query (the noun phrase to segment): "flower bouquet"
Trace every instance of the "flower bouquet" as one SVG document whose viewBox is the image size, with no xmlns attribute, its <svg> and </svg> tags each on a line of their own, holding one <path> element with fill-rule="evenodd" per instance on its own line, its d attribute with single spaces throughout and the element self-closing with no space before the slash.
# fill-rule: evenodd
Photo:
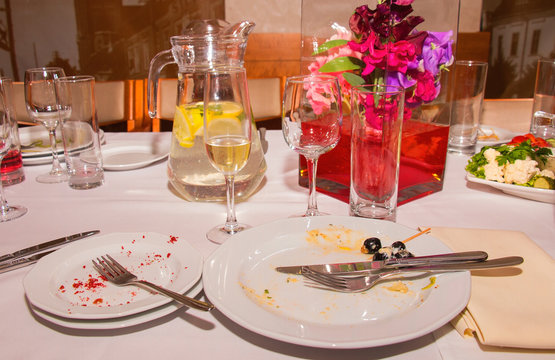
<svg viewBox="0 0 555 360">
<path fill-rule="evenodd" d="M 329 74 L 337 76 L 342 87 L 344 118 L 341 141 L 335 149 L 321 158 L 318 171 L 319 190 L 348 202 L 350 178 L 350 154 L 351 129 L 349 112 L 351 87 L 365 84 L 379 84 L 400 86 L 405 89 L 405 100 L 402 139 L 398 204 L 403 203 L 442 189 L 449 129 L 450 109 L 446 97 L 449 66 L 454 62 L 453 47 L 456 39 L 457 17 L 448 22 L 454 28 L 443 31 L 419 30 L 425 23 L 426 16 L 415 15 L 415 5 L 428 2 L 429 14 L 442 15 L 441 6 L 458 7 L 458 0 L 439 2 L 432 0 L 379 0 L 374 8 L 364 5 L 354 7 L 348 20 L 349 30 L 333 22 L 333 35 L 318 43 L 307 41 L 303 33 L 303 40 L 313 46 L 311 54 L 303 56 L 309 73 Z M 304 183 L 304 165 L 301 161 L 300 184 Z M 303 2 L 303 22 L 306 7 Z M 373 119 L 367 114 L 367 122 Z"/>
</svg>

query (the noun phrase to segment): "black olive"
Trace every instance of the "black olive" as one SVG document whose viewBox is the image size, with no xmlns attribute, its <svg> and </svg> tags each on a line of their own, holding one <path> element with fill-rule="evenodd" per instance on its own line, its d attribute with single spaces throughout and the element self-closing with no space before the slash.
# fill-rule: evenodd
<svg viewBox="0 0 555 360">
<path fill-rule="evenodd" d="M 392 247 L 394 252 L 397 252 L 401 250 L 405 250 L 406 249 L 406 245 L 401 241 L 396 241 L 390 246 Z"/>
<path fill-rule="evenodd" d="M 395 258 L 410 258 L 415 256 L 409 251 L 405 249 L 400 249 L 395 255 L 394 254 Z"/>
<path fill-rule="evenodd" d="M 389 257 L 388 253 L 384 252 L 378 252 L 373 255 L 373 261 L 378 261 L 387 260 Z"/>
<path fill-rule="evenodd" d="M 381 247 L 381 242 L 379 238 L 375 237 L 372 237 L 365 240 L 361 249 L 362 252 L 365 253 L 370 254 L 374 254 L 378 252 Z"/>
</svg>

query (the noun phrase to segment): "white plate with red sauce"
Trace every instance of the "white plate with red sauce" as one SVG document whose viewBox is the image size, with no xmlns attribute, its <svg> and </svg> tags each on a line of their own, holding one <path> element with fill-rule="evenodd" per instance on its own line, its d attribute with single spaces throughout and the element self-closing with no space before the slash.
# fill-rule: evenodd
<svg viewBox="0 0 555 360">
<path fill-rule="evenodd" d="M 73 329 L 96 330 L 122 329 L 144 323 L 161 318 L 176 311 L 185 306 L 174 301 L 159 307 L 158 307 L 132 315 L 122 317 L 106 319 L 95 319 L 91 320 L 85 319 L 73 319 L 57 316 L 42 310 L 32 305 L 31 308 L 36 316 L 54 324 Z M 184 294 L 190 297 L 194 297 L 202 291 L 202 282 L 200 279 L 195 285 Z"/>
<path fill-rule="evenodd" d="M 173 300 L 165 296 L 134 286 L 117 286 L 107 281 L 93 268 L 91 260 L 104 255 L 109 254 L 140 279 L 146 280 L 180 293 L 184 293 L 193 287 L 201 277 L 203 262 L 202 255 L 185 240 L 175 236 L 152 233 L 114 233 L 105 235 L 99 235 L 73 243 L 41 259 L 25 277 L 23 283 L 27 298 L 33 306 L 56 316 L 72 319 L 107 319 L 124 317 L 136 314 L 165 305 Z"/>
<path fill-rule="evenodd" d="M 359 261 L 368 260 L 368 256 L 359 250 L 365 238 L 373 236 L 379 237 L 384 245 L 410 237 L 418 231 L 392 222 L 345 216 L 319 216 L 285 219 L 246 230 L 233 236 L 217 249 L 205 262 L 203 273 L 204 293 L 217 309 L 234 322 L 256 333 L 275 339 L 295 344 L 325 348 L 362 348 L 386 345 L 409 340 L 428 334 L 447 323 L 463 310 L 469 300 L 471 280 L 469 271 L 435 274 L 426 274 L 382 283 L 367 291 L 359 293 L 341 293 L 304 286 L 302 276 L 277 273 L 276 266 Z M 425 255 L 452 252 L 449 248 L 439 240 L 429 235 L 422 235 L 407 243 L 407 248 L 416 255 Z"/>
</svg>

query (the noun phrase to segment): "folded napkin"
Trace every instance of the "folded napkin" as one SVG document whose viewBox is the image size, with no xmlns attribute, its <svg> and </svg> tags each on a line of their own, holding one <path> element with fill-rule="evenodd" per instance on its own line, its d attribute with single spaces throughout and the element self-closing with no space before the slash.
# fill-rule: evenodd
<svg viewBox="0 0 555 360">
<path fill-rule="evenodd" d="M 431 235 L 441 240 L 454 251 L 482 250 L 487 252 L 490 258 L 509 256 L 522 256 L 525 262 L 517 267 L 471 271 L 472 281 L 471 297 L 467 306 L 451 323 L 462 336 L 470 336 L 475 335 L 481 344 L 496 346 L 537 349 L 555 349 L 555 261 L 523 233 L 514 231 L 487 230 L 431 227 Z"/>
</svg>

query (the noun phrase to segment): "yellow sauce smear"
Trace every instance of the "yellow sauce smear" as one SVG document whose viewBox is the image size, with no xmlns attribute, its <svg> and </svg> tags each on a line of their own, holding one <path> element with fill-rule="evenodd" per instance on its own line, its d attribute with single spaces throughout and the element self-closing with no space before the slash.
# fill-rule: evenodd
<svg viewBox="0 0 555 360">
<path fill-rule="evenodd" d="M 306 242 L 316 245 L 328 251 L 344 251 L 349 252 L 359 248 L 366 237 L 365 235 L 358 231 L 353 230 L 340 225 L 334 225 L 330 224 L 328 227 L 307 231 Z"/>
<path fill-rule="evenodd" d="M 239 283 L 241 287 L 247 294 L 250 298 L 262 305 L 266 305 L 278 308 L 280 306 L 275 304 L 275 298 L 274 300 L 267 289 L 265 289 L 263 294 L 259 294 L 253 289 L 248 287 L 241 283 Z"/>
<path fill-rule="evenodd" d="M 408 293 L 409 289 L 408 288 L 404 283 L 400 281 L 397 281 L 390 286 L 386 286 L 385 288 L 390 291 L 393 291 L 403 293 Z"/>
<path fill-rule="evenodd" d="M 429 278 L 430 282 L 427 286 L 423 287 L 422 290 L 426 290 L 432 287 L 436 282 L 436 278 L 437 277 L 433 276 Z"/>
</svg>

